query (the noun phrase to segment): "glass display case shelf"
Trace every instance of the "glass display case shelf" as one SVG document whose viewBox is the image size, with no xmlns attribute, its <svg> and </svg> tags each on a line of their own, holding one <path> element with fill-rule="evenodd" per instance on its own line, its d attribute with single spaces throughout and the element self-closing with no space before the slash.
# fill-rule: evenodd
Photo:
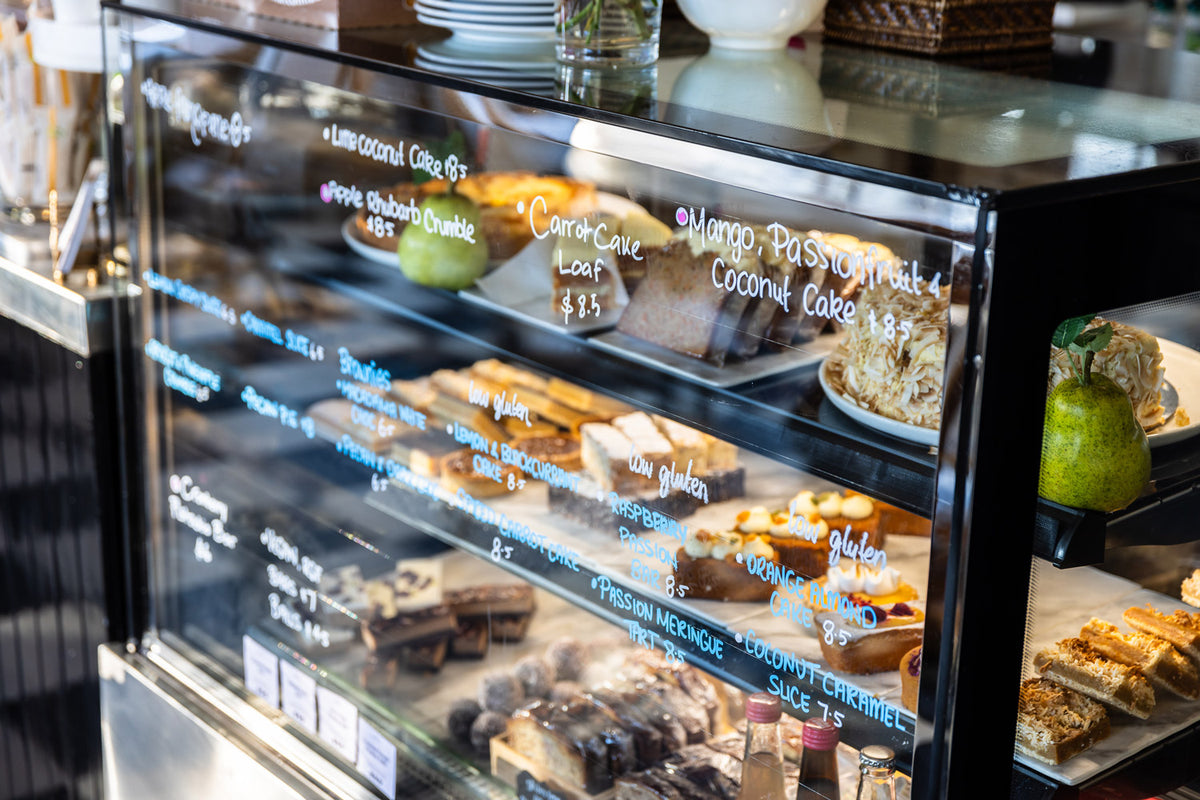
<svg viewBox="0 0 1200 800">
<path fill-rule="evenodd" d="M 657 531 L 642 523 L 646 512 L 629 508 L 626 517 L 592 502 L 585 513 L 603 516 L 608 530 L 604 539 L 596 539 L 596 523 L 588 524 L 551 512 L 547 485 L 533 481 L 500 499 L 466 500 L 426 476 L 403 469 L 390 476 L 338 454 L 325 434 L 301 443 L 277 430 L 255 430 L 236 418 L 236 409 L 226 405 L 201 415 L 183 414 L 176 421 L 176 472 L 190 474 L 226 455 L 220 469 L 206 468 L 207 490 L 236 506 L 269 509 L 274 502 L 304 509 L 305 529 L 337 531 L 333 537 L 367 541 L 372 549 L 387 551 L 402 543 L 407 557 L 442 553 L 435 540 L 561 597 L 588 616 L 611 622 L 636 647 L 663 650 L 680 664 L 696 665 L 727 683 L 749 691 L 769 689 L 789 699 L 791 714 L 818 713 L 838 716 L 844 742 L 880 741 L 879 722 L 885 719 L 888 735 L 883 741 L 895 750 L 900 768 L 911 771 L 915 717 L 901 706 L 894 676 L 847 676 L 820 666 L 817 637 L 824 634 L 812 624 L 813 610 L 802 605 L 804 578 L 794 575 L 789 589 L 767 602 L 690 601 L 687 585 L 676 585 L 670 572 L 685 533 L 673 526 Z M 755 497 L 767 496 L 776 489 L 791 492 L 799 481 L 819 489 L 828 483 L 782 469 L 778 462 L 746 452 L 741 456 L 747 481 L 757 486 Z M 922 584 L 930 546 L 927 537 L 892 539 L 889 556 L 911 582 Z M 332 656 L 268 617 L 257 624 L 300 644 L 303 653 L 337 674 L 339 662 L 356 665 L 339 672 L 355 673 L 364 659 L 360 646 L 352 658 Z M 698 519 L 688 519 L 684 528 L 733 517 L 753 499 L 747 497 L 713 505 Z M 258 529 L 279 516 L 255 510 L 231 523 L 242 529 Z M 227 368 L 227 378 L 244 382 L 265 371 L 258 361 L 246 375 Z M 419 531 L 431 538 L 423 545 L 391 530 Z M 261 485 L 269 474 L 269 490 L 256 498 L 246 493 L 246 486 Z M 360 691 L 340 677 L 330 682 L 355 695 Z"/>
<path fill-rule="evenodd" d="M 497 356 L 523 363 L 591 389 L 600 390 L 651 413 L 669 416 L 793 467 L 829 478 L 839 483 L 917 513 L 925 513 L 932 504 L 936 449 L 881 435 L 859 425 L 832 406 L 817 383 L 818 362 L 725 388 L 655 369 L 610 348 L 599 347 L 586 336 L 570 336 L 547 330 L 546 326 L 490 310 L 455 295 L 412 285 L 397 272 L 365 271 L 361 284 L 347 281 L 348 268 L 335 277 L 321 280 L 323 285 L 374 306 L 408 316 L 449 336 L 461 337 L 470 330 L 484 331 L 471 339 L 479 345 L 494 347 Z M 489 333 L 501 324 L 507 330 L 501 347 Z"/>
</svg>

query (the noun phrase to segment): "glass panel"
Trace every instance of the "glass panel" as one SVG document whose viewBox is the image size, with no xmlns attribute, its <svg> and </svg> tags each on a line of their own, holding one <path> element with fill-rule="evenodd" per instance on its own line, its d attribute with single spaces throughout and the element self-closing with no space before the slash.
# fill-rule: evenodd
<svg viewBox="0 0 1200 800">
<path fill-rule="evenodd" d="M 978 188 L 1017 190 L 1187 161 L 1200 136 L 1196 107 L 1200 55 L 1173 47 L 1148 48 L 1138 41 L 1112 43 L 1060 32 L 1053 51 L 1017 51 L 971 63 L 951 63 L 875 49 L 827 44 L 811 34 L 789 50 L 758 53 L 707 52 L 708 40 L 681 20 L 666 20 L 661 58 L 653 67 L 620 75 L 583 76 L 581 70 L 557 71 L 550 39 L 505 44 L 454 37 L 443 39 L 429 27 L 328 31 L 245 15 L 220 6 L 204 9 L 207 22 L 244 29 L 252 40 L 289 42 L 325 53 L 332 60 L 360 66 L 382 63 L 412 68 L 439 86 L 455 86 L 532 105 L 712 143 L 724 150 L 795 160 L 842 175 L 859 176 L 859 168 L 877 171 L 875 182 L 906 187 L 920 182 L 921 191 L 958 200 L 978 196 Z M 162 14 L 187 16 L 192 10 L 179 0 L 144 0 L 136 4 Z"/>
<path fill-rule="evenodd" d="M 796 783 L 800 720 L 821 716 L 839 729 L 843 793 L 854 792 L 858 747 L 886 744 L 910 772 L 916 723 L 912 710 L 927 596 L 931 510 L 951 306 L 974 258 L 971 205 L 951 221 L 915 197 L 927 220 L 902 222 L 899 190 L 836 193 L 822 206 L 815 191 L 759 192 L 744 175 L 634 149 L 621 157 L 568 119 L 206 34 L 127 26 L 129 146 L 147 421 L 147 528 L 152 542 L 154 628 L 166 641 L 203 654 L 375 781 L 373 735 L 420 749 L 483 794 L 514 784 L 523 772 L 583 794 L 604 791 L 617 780 L 653 783 L 669 766 L 732 791 L 741 777 L 744 692 L 765 690 L 783 698 L 788 783 Z"/>
</svg>

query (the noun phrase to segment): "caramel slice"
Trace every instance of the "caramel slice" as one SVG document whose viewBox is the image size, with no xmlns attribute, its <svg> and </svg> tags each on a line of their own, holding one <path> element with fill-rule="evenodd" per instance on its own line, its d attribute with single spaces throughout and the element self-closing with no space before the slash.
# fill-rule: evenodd
<svg viewBox="0 0 1200 800">
<path fill-rule="evenodd" d="M 1200 663 L 1200 613 L 1190 614 L 1178 610 L 1169 615 L 1164 614 L 1148 605 L 1144 607 L 1131 607 L 1125 611 L 1123 617 L 1126 623 L 1138 630 L 1165 639 L 1195 662 Z"/>
<path fill-rule="evenodd" d="M 458 422 L 492 441 L 507 441 L 508 436 L 504 428 L 495 421 L 488 410 L 449 395 L 439 394 L 430 407 L 430 413 L 444 422 Z"/>
<path fill-rule="evenodd" d="M 1107 658 L 1081 638 L 1067 638 L 1039 652 L 1034 658 L 1034 667 L 1044 676 L 1124 712 L 1142 719 L 1148 718 L 1155 706 L 1154 692 L 1146 678 L 1136 669 Z"/>
<path fill-rule="evenodd" d="M 1193 699 L 1200 699 L 1200 676 L 1195 665 L 1164 639 L 1141 632 L 1123 634 L 1111 623 L 1094 618 L 1081 628 L 1081 637 L 1107 658 L 1138 669 L 1154 684 L 1182 697 Z"/>
<path fill-rule="evenodd" d="M 551 376 L 545 388 L 545 393 L 550 399 L 587 414 L 602 417 L 609 417 L 628 412 L 632 409 L 626 404 L 573 383 Z"/>
<path fill-rule="evenodd" d="M 1050 764 L 1059 764 L 1077 755 L 1108 736 L 1111 730 L 1109 720 L 1103 706 L 1075 691 L 1047 679 L 1034 677 L 1024 681 L 1020 690 L 1015 748 L 1019 752 Z"/>
</svg>

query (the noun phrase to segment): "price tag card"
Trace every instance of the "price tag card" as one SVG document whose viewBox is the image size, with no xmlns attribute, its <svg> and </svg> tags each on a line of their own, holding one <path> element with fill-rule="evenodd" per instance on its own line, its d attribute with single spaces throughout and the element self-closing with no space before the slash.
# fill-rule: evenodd
<svg viewBox="0 0 1200 800">
<path fill-rule="evenodd" d="M 397 752 L 395 746 L 382 735 L 376 728 L 360 717 L 358 727 L 358 736 L 359 740 L 357 768 L 372 784 L 378 788 L 391 800 L 395 800 L 396 788 Z"/>
<path fill-rule="evenodd" d="M 322 686 L 317 686 L 318 736 L 338 753 L 351 762 L 355 762 L 357 751 L 357 727 L 358 715 L 357 708 L 347 700 L 334 692 Z"/>
<path fill-rule="evenodd" d="M 312 733 L 317 732 L 317 710 L 316 691 L 317 687 L 315 679 L 300 668 L 286 662 L 281 662 L 281 706 L 283 711 L 304 728 Z"/>
<path fill-rule="evenodd" d="M 243 636 L 243 646 L 245 683 L 248 690 L 263 699 L 273 707 L 278 708 L 280 704 L 279 663 L 278 657 L 268 649 L 248 635 Z"/>
</svg>

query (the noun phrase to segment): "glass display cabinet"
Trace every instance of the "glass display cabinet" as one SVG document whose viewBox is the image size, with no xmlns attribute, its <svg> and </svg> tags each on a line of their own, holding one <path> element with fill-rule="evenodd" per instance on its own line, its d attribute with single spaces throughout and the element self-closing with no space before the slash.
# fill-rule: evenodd
<svg viewBox="0 0 1200 800">
<path fill-rule="evenodd" d="M 1200 734 L 1195 628 L 1180 587 L 1200 562 L 1194 521 L 1200 472 L 1200 275 L 1192 258 L 1200 194 L 1200 105 L 1194 82 L 1130 84 L 1131 72 L 1165 53 L 1073 43 L 990 72 L 805 41 L 783 54 L 733 57 L 669 34 L 656 69 L 589 82 L 555 72 L 549 43 L 489 44 L 424 28 L 337 34 L 254 18 L 211 4 L 139 2 L 105 7 L 114 183 L 123 202 L 129 260 L 118 276 L 141 300 L 118 332 L 127 363 L 128 517 L 146 587 L 129 613 L 141 636 L 105 655 L 110 794 L 135 797 L 164 717 L 138 718 L 131 686 L 160 696 L 290 781 L 298 796 L 736 797 L 748 692 L 767 691 L 783 700 L 786 783 L 795 790 L 802 721 L 822 717 L 837 726 L 842 798 L 855 796 L 858 750 L 874 743 L 895 751 L 902 794 L 913 797 L 1144 797 L 1194 781 Z M 1052 334 L 1063 319 L 1097 312 L 1117 330 L 1096 364 L 1117 375 L 1148 433 L 1151 479 L 1121 511 L 1083 511 L 1037 497 L 1048 370 Z M 1086 683 L 1065 639 L 1103 638 L 1165 658 L 1148 703 L 1140 671 L 1104 663 L 1139 695 L 1127 713 L 1063 687 Z M 174 794 L 204 782 L 178 780 L 201 756 L 174 752 Z M 1172 52 L 1172 75 L 1196 75 L 1196 56 Z M 1127 635 L 1157 625 L 1167 649 Z"/>
</svg>

